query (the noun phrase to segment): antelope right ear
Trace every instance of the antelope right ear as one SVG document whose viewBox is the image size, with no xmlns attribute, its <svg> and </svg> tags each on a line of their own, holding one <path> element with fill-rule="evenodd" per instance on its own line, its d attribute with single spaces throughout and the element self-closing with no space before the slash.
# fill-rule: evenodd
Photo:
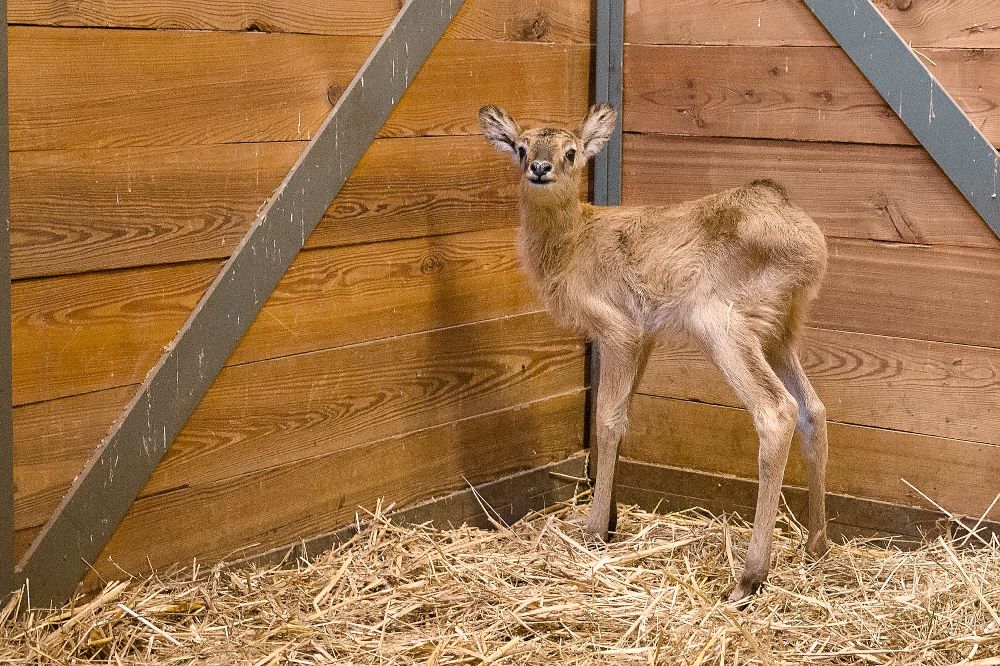
<svg viewBox="0 0 1000 666">
<path fill-rule="evenodd" d="M 478 121 L 486 138 L 498 151 L 508 153 L 514 161 L 518 162 L 516 146 L 521 130 L 517 123 L 501 108 L 493 105 L 487 105 L 480 108 L 478 115 Z"/>
</svg>

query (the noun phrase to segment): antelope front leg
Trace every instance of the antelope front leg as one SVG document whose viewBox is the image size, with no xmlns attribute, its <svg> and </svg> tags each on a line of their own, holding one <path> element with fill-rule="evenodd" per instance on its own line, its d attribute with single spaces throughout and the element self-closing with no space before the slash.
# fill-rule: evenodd
<svg viewBox="0 0 1000 666">
<path fill-rule="evenodd" d="M 597 471 L 594 494 L 590 514 L 586 524 L 586 531 L 606 541 L 610 532 L 616 528 L 616 511 L 614 481 L 619 444 L 627 424 L 629 399 L 644 359 L 648 354 L 648 345 L 638 340 L 637 336 L 627 342 L 598 342 L 600 357 L 600 367 L 597 394 L 596 421 L 594 433 L 597 450 Z"/>
</svg>

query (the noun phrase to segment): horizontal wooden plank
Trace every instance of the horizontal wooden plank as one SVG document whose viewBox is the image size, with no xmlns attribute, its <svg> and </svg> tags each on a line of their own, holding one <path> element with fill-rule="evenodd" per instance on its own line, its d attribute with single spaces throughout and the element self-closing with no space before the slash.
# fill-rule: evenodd
<svg viewBox="0 0 1000 666">
<path fill-rule="evenodd" d="M 56 0 L 10 0 L 7 20 L 12 24 L 45 26 L 80 27 L 150 28 L 162 30 L 219 30 L 311 33 L 315 34 L 380 36 L 400 9 L 400 0 L 340 0 L 334 4 L 314 0 L 266 0 L 249 3 L 236 0 L 219 0 L 210 3 L 194 0 L 167 2 L 156 0 L 126 0 L 108 3 L 97 0 L 82 0 L 69 4 Z"/>
<path fill-rule="evenodd" d="M 616 478 L 621 483 L 618 487 L 618 502 L 635 503 L 647 510 L 669 512 L 700 508 L 718 515 L 727 512 L 737 512 L 747 520 L 752 520 L 757 497 L 757 482 L 728 475 L 708 474 L 625 459 L 620 462 Z M 911 507 L 827 492 L 828 535 L 837 544 L 844 538 L 892 538 L 897 547 L 918 546 L 924 536 L 934 538 L 947 523 L 945 514 L 934 509 Z M 807 520 L 807 493 L 805 489 L 786 485 L 782 490 L 783 501 L 803 525 Z M 998 532 L 998 524 L 987 521 L 980 525 L 985 539 Z M 953 525 L 954 533 L 962 533 L 961 529 Z M 968 523 L 974 524 L 978 521 L 972 518 Z"/>
<path fill-rule="evenodd" d="M 827 407 L 829 419 L 839 422 L 885 428 L 1000 445 L 1000 350 L 811 328 L 806 330 L 801 345 L 800 354 L 807 373 Z M 730 406 L 742 406 L 719 372 L 700 351 L 677 341 L 666 340 L 656 348 L 639 388 L 645 394 Z"/>
<path fill-rule="evenodd" d="M 518 269 L 512 228 L 458 235 L 306 251 L 298 256 L 233 357 L 233 362 L 245 362 L 530 311 L 538 308 Z M 172 339 L 219 268 L 214 261 L 161 268 L 140 269 L 21 281 L 13 285 L 14 404 L 40 401 L 138 382 L 160 356 L 163 345 Z"/>
<path fill-rule="evenodd" d="M 292 265 L 228 362 L 233 364 L 341 346 L 372 339 L 393 336 L 534 311 L 540 308 L 520 270 L 514 244 L 515 229 L 508 228 L 461 234 L 303 252 Z"/>
<path fill-rule="evenodd" d="M 113 576 L 122 574 L 109 560 L 128 570 L 147 569 L 147 556 L 154 567 L 196 559 L 207 564 L 232 555 L 238 548 L 242 557 L 338 528 L 352 521 L 358 504 L 371 508 L 379 497 L 402 506 L 465 487 L 467 482 L 478 483 L 567 457 L 582 446 L 582 390 L 362 446 L 342 450 L 220 482 L 193 486 L 141 499 L 134 504 L 96 564 L 97 571 Z"/>
<path fill-rule="evenodd" d="M 626 134 L 624 138 L 623 203 L 669 205 L 703 196 L 759 178 L 773 178 L 786 187 L 792 200 L 815 219 L 827 236 L 919 243 L 1000 248 L 1000 241 L 921 147 L 779 141 L 769 140 Z"/>
<path fill-rule="evenodd" d="M 625 38 L 627 42 L 643 44 L 737 44 L 755 46 L 795 45 L 799 46 L 834 45 L 834 41 L 801 0 L 677 0 L 667 3 L 656 0 L 626 0 Z M 906 41 L 918 47 L 1000 48 L 1000 8 L 995 3 L 978 0 L 877 1 L 877 6 Z"/>
<path fill-rule="evenodd" d="M 392 514 L 391 519 L 395 524 L 430 525 L 438 529 L 447 529 L 463 523 L 489 529 L 496 515 L 487 515 L 484 506 L 492 514 L 497 514 L 509 525 L 531 513 L 559 503 L 571 501 L 581 489 L 580 483 L 568 479 L 584 474 L 586 455 L 585 450 L 578 450 L 569 457 L 554 463 L 506 476 L 494 481 L 457 491 L 443 497 L 439 497 Z M 328 548 L 320 550 L 307 541 L 309 552 L 325 552 Z"/>
<path fill-rule="evenodd" d="M 10 29 L 10 150 L 29 150 L 84 147 L 153 146 L 306 139 L 315 131 L 331 107 L 329 87 L 345 87 L 375 44 L 375 37 L 337 37 L 278 34 L 108 30 L 15 27 Z"/>
<path fill-rule="evenodd" d="M 589 43 L 593 42 L 593 3 L 589 0 L 466 0 L 465 4 L 445 33 L 445 38 L 488 39 L 512 41 Z"/>
<path fill-rule="evenodd" d="M 440 424 L 583 387 L 583 346 L 580 340 L 557 328 L 545 314 L 529 314 L 284 358 L 229 367 L 222 372 L 144 488 L 142 495 L 231 477 Z"/>
<path fill-rule="evenodd" d="M 375 38 L 286 34 L 17 27 L 10 30 L 10 125 L 12 150 L 139 146 L 177 146 L 243 142 L 306 140 L 318 127 L 375 43 Z M 479 134 L 475 113 L 484 101 L 504 104 L 523 121 L 579 123 L 588 103 L 590 47 L 586 45 L 470 41 L 451 39 L 440 41 L 406 93 L 384 128 L 382 135 Z M 545 97 L 521 95 L 521 90 L 546 90 Z"/>
<path fill-rule="evenodd" d="M 158 2 L 154 0 L 128 0 L 112 3 L 84 0 L 68 5 L 57 0 L 11 0 L 8 7 L 8 22 L 16 25 L 80 27 L 153 28 L 163 30 L 257 30 L 350 35 L 381 35 L 400 8 L 398 0 L 342 0 L 337 3 L 314 2 L 309 0 L 254 2 L 254 6 L 230 0 L 209 3 L 187 0 L 176 2 Z"/>
<path fill-rule="evenodd" d="M 172 148 L 95 149 L 21 152 L 12 154 L 12 271 L 19 278 L 227 257 L 246 231 L 259 208 L 279 184 L 305 144 L 301 141 Z M 365 154 L 306 245 L 311 248 L 511 226 L 517 222 L 516 181 L 513 171 L 480 136 L 377 139 Z M 510 177 L 499 175 L 509 167 Z"/>
<path fill-rule="evenodd" d="M 378 139 L 370 147 L 308 240 L 306 247 L 311 248 L 403 238 L 439 235 L 473 230 L 514 226 L 518 224 L 516 167 L 501 156 L 479 135 Z M 580 195 L 586 197 L 586 182 Z"/>
<path fill-rule="evenodd" d="M 334 35 L 381 35 L 399 10 L 402 0 L 341 0 L 333 3 L 314 0 L 267 0 L 250 5 L 242 0 L 223 0 L 210 3 L 194 1 L 168 2 L 161 0 L 127 0 L 110 3 L 99 0 L 82 0 L 70 4 L 57 0 L 13 0 L 9 3 L 8 20 L 12 23 L 26 25 L 137 28 L 282 32 Z M 445 36 L 468 39 L 589 42 L 591 38 L 590 17 L 592 4 L 583 0 L 467 0 Z"/>
<path fill-rule="evenodd" d="M 1000 348 L 1000 310 L 995 305 L 1000 302 L 1000 252 L 986 249 L 941 247 L 836 239 L 828 240 L 830 259 L 823 287 L 811 313 L 811 323 L 818 327 L 900 337 Z"/>
<path fill-rule="evenodd" d="M 162 353 L 162 349 L 175 335 L 220 268 L 215 261 L 183 265 L 20 281 L 12 284 L 13 398 L 15 405 L 46 400 L 140 382 Z"/>
<path fill-rule="evenodd" d="M 15 529 L 41 525 L 52 513 L 70 484 L 94 451 L 98 443 L 107 433 L 110 426 L 135 394 L 138 386 L 131 385 L 82 395 L 16 407 L 14 411 L 14 451 Z"/>
<path fill-rule="evenodd" d="M 14 152 L 11 156 L 11 268 L 14 279 L 226 257 L 245 233 L 258 210 L 286 175 L 306 142 L 267 143 L 169 148 L 125 148 Z"/>
<path fill-rule="evenodd" d="M 999 489 L 996 480 L 1000 471 L 1000 447 L 958 440 L 834 423 L 829 423 L 828 491 L 912 506 L 927 506 L 926 502 L 900 480 L 905 479 L 953 513 L 979 516 L 989 508 Z M 639 395 L 633 400 L 632 415 L 622 454 L 641 461 L 748 478 L 757 478 L 757 439 L 750 417 L 745 410 Z M 803 468 L 800 454 L 792 452 L 784 481 L 790 485 L 804 486 Z M 1000 507 L 995 507 L 988 517 L 1000 519 Z"/>
<path fill-rule="evenodd" d="M 381 136 L 400 136 L 458 134 L 480 135 L 481 131 L 476 120 L 479 107 L 485 103 L 500 104 L 524 127 L 556 124 L 575 128 L 581 122 L 590 104 L 591 66 L 591 49 L 590 45 L 511 43 L 441 40 L 382 129 Z"/>
<path fill-rule="evenodd" d="M 917 144 L 911 133 L 839 47 L 729 47 L 643 46 L 626 46 L 624 72 L 624 129 L 629 131 L 706 136 L 728 136 L 889 144 Z M 925 54 L 936 63 L 932 68 L 936 77 L 991 141 L 1000 143 L 1000 50 L 928 49 Z M 933 113 L 932 99 L 921 101 Z"/>
</svg>

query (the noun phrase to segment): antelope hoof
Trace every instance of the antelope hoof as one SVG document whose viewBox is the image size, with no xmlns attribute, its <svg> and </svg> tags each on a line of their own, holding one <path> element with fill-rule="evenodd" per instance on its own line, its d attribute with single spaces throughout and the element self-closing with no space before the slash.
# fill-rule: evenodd
<svg viewBox="0 0 1000 666">
<path fill-rule="evenodd" d="M 758 582 L 754 583 L 741 580 L 739 584 L 732 590 L 728 597 L 728 601 L 736 605 L 738 609 L 742 609 L 748 605 L 754 593 L 756 593 L 762 583 Z"/>
<path fill-rule="evenodd" d="M 736 604 L 738 608 L 742 609 L 750 601 L 750 597 L 758 591 L 767 575 L 766 570 L 759 574 L 749 571 L 744 570 L 737 586 L 733 589 L 728 598 L 728 602 Z"/>
<path fill-rule="evenodd" d="M 806 551 L 809 556 L 816 560 L 820 559 L 828 553 L 830 549 L 830 545 L 824 532 L 813 537 L 810 537 L 806 546 Z"/>
</svg>

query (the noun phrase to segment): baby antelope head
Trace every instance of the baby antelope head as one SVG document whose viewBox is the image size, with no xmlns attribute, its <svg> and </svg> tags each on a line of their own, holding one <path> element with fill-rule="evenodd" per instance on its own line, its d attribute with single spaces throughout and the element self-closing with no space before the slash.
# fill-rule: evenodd
<svg viewBox="0 0 1000 666">
<path fill-rule="evenodd" d="M 541 190 L 571 190 L 575 193 L 586 161 L 594 157 L 607 143 L 614 131 L 617 115 L 613 107 L 603 104 L 593 106 L 577 131 L 548 127 L 522 131 L 518 124 L 501 108 L 491 105 L 483 106 L 478 113 L 478 121 L 488 141 L 500 152 L 508 153 L 521 170 L 523 188 L 528 191 Z"/>
</svg>

